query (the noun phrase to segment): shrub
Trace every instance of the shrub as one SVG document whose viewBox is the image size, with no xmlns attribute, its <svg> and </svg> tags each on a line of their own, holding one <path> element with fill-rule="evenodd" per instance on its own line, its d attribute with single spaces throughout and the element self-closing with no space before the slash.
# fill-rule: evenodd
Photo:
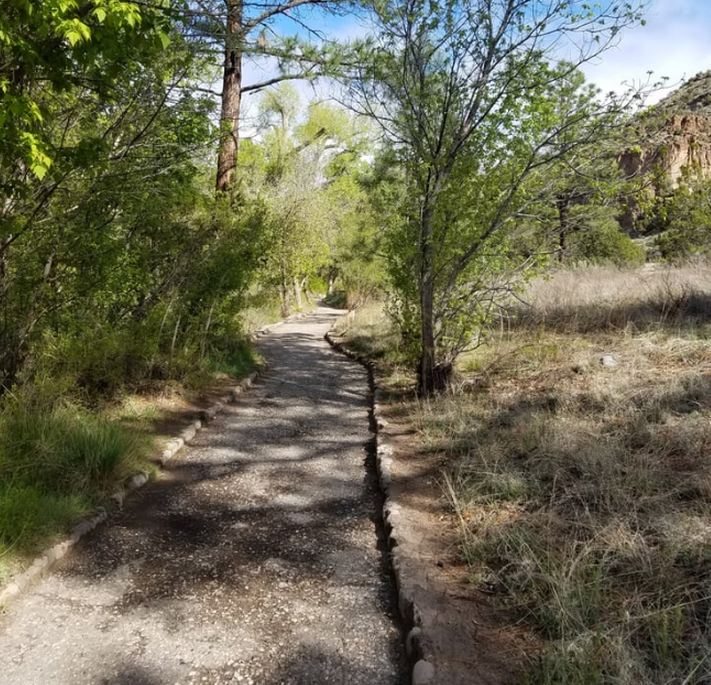
<svg viewBox="0 0 711 685">
<path fill-rule="evenodd" d="M 621 230 L 618 223 L 610 209 L 604 207 L 580 206 L 573 211 L 575 224 L 578 228 L 570 235 L 569 241 L 570 255 L 573 260 L 586 262 L 594 264 L 611 263 L 619 266 L 639 264 L 644 263 L 646 251 L 643 246 L 634 242 L 630 237 Z"/>
<path fill-rule="evenodd" d="M 85 331 L 75 334 L 47 335 L 38 353 L 34 366 L 29 371 L 28 376 L 63 378 L 66 385 L 74 385 L 74 395 L 78 390 L 84 396 L 93 400 L 104 400 L 113 398 L 127 387 L 134 387 L 153 373 L 157 360 L 157 338 L 148 325 L 132 325 L 122 328 L 88 325 Z"/>
<path fill-rule="evenodd" d="M 118 424 L 66 402 L 57 403 L 53 406 L 44 406 L 40 403 L 9 400 L 0 417 L 0 477 L 2 481 L 37 487 L 43 491 L 63 494 L 103 492 L 120 478 L 127 475 L 143 453 L 143 446 L 138 439 Z"/>
<path fill-rule="evenodd" d="M 711 184 L 707 181 L 687 185 L 683 184 L 676 189 L 667 206 L 666 230 L 657 237 L 656 243 L 663 257 L 671 261 L 684 260 L 697 255 L 708 255 L 711 250 Z"/>
<path fill-rule="evenodd" d="M 0 552 L 9 548 L 16 548 L 22 551 L 30 552 L 44 539 L 60 532 L 73 521 L 89 511 L 89 502 L 79 495 L 61 495 L 44 492 L 35 487 L 10 483 L 0 484 Z"/>
</svg>

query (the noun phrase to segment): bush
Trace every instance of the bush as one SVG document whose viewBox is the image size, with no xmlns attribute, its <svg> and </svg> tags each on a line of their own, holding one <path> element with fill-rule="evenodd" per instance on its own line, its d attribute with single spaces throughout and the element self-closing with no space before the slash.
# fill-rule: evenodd
<svg viewBox="0 0 711 685">
<path fill-rule="evenodd" d="M 574 260 L 593 264 L 610 263 L 620 266 L 642 264 L 645 260 L 646 252 L 643 246 L 634 242 L 629 236 L 622 231 L 610 208 L 589 206 L 579 206 L 571 213 L 577 229 L 569 236 L 570 257 Z"/>
<path fill-rule="evenodd" d="M 27 376 L 63 379 L 64 385 L 73 386 L 73 394 L 80 392 L 84 397 L 94 401 L 112 399 L 128 387 L 134 387 L 152 375 L 159 366 L 157 337 L 149 325 L 134 324 L 120 328 L 108 326 L 88 326 L 81 333 L 57 335 L 47 334 L 39 350 L 33 367 L 27 370 Z M 159 370 L 159 376 L 166 373 Z"/>
<path fill-rule="evenodd" d="M 684 260 L 696 255 L 708 255 L 711 250 L 711 181 L 698 181 L 680 185 L 674 192 L 667 204 L 665 230 L 657 238 L 656 243 L 663 257 L 671 261 Z"/>
<path fill-rule="evenodd" d="M 325 305 L 339 309 L 346 309 L 348 306 L 348 293 L 343 290 L 335 290 L 324 297 L 323 302 Z"/>
<path fill-rule="evenodd" d="M 143 446 L 136 437 L 117 424 L 66 402 L 58 403 L 54 406 L 43 406 L 38 403 L 25 403 L 20 400 L 10 400 L 0 416 L 0 477 L 2 481 L 37 487 L 44 491 L 64 494 L 105 492 L 113 483 L 130 473 L 143 452 Z"/>
<path fill-rule="evenodd" d="M 79 495 L 60 495 L 44 492 L 35 487 L 10 483 L 0 484 L 0 552 L 10 548 L 16 548 L 22 552 L 30 552 L 45 539 L 59 533 L 74 521 L 89 511 L 90 506 L 86 499 Z"/>
</svg>

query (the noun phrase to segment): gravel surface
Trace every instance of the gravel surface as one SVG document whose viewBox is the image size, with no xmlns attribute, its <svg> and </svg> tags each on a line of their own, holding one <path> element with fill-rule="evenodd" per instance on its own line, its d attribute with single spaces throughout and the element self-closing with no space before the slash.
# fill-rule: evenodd
<svg viewBox="0 0 711 685">
<path fill-rule="evenodd" d="M 362 368 L 330 350 L 323 338 L 336 313 L 321 308 L 311 317 L 279 326 L 259 343 L 270 367 L 251 392 L 245 393 L 168 465 L 166 475 L 127 501 L 124 511 L 84 539 L 56 569 L 10 607 L 0 621 L 0 682 L 4 684 L 99 683 L 142 685 L 168 683 L 318 684 L 379 685 L 405 682 L 400 635 L 395 621 L 392 589 L 378 541 L 378 495 L 366 464 L 368 443 L 367 378 Z"/>
</svg>

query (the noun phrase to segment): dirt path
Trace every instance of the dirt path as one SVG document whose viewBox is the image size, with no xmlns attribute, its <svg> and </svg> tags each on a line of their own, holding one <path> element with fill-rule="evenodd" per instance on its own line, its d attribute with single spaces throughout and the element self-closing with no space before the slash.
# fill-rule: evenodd
<svg viewBox="0 0 711 685">
<path fill-rule="evenodd" d="M 366 375 L 361 368 L 330 350 L 323 337 L 335 314 L 322 308 L 314 316 L 277 327 L 260 345 L 270 367 L 255 388 L 229 409 L 168 467 L 168 474 L 128 502 L 123 513 L 85 539 L 57 569 L 11 606 L 0 622 L 0 680 L 3 684 L 100 683 L 143 685 L 163 683 L 245 683 L 264 685 L 287 683 L 373 685 L 402 683 L 400 637 L 392 617 L 391 590 L 377 543 L 375 519 L 377 496 L 364 464 L 368 436 Z"/>
</svg>

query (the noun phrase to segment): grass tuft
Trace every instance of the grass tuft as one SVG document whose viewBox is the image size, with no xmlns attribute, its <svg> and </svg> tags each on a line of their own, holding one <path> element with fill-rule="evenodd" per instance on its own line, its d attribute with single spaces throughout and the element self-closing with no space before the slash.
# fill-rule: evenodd
<svg viewBox="0 0 711 685">
<path fill-rule="evenodd" d="M 21 554 L 31 554 L 46 540 L 66 529 L 68 524 L 85 514 L 111 491 L 114 485 L 143 465 L 147 450 L 147 441 L 119 424 L 80 407 L 54 398 L 45 399 L 36 388 L 27 387 L 20 396 L 6 398 L 0 418 L 0 554 L 9 550 Z"/>
</svg>

